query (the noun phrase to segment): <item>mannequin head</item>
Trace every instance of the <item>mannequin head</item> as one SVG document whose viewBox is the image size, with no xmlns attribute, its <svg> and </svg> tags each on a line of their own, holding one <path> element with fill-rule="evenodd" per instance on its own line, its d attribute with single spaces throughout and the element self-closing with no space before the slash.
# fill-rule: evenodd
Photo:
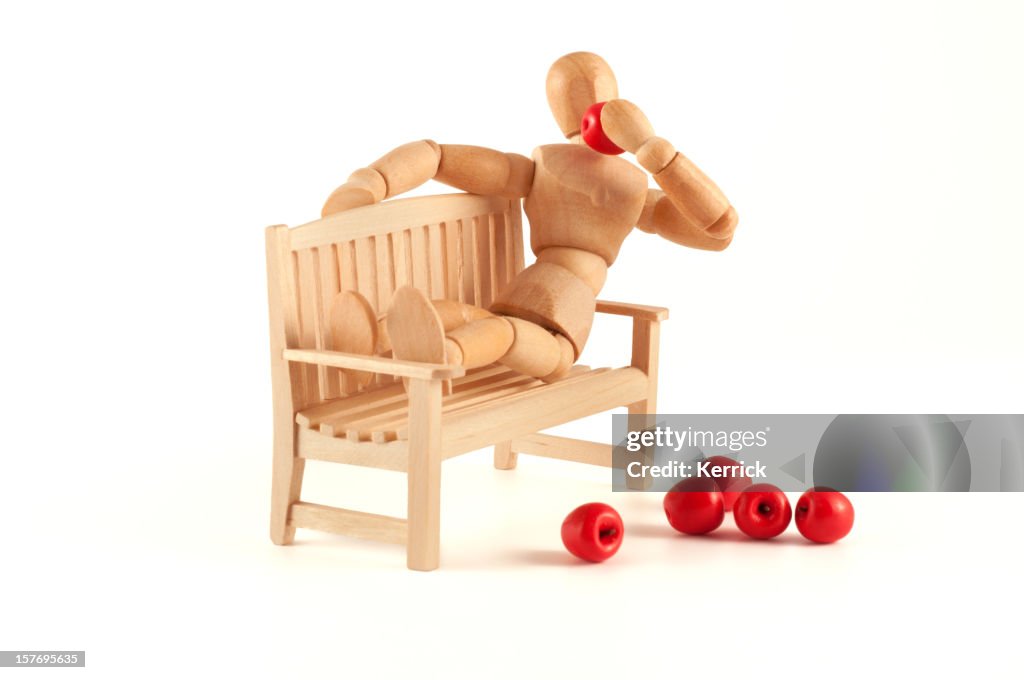
<svg viewBox="0 0 1024 680">
<path fill-rule="evenodd" d="M 566 138 L 575 141 L 579 138 L 581 121 L 584 113 L 591 104 L 617 98 L 618 94 L 616 79 L 609 65 L 598 55 L 587 52 L 574 52 L 561 57 L 551 66 L 547 75 L 546 88 L 548 103 L 559 127 Z"/>
</svg>

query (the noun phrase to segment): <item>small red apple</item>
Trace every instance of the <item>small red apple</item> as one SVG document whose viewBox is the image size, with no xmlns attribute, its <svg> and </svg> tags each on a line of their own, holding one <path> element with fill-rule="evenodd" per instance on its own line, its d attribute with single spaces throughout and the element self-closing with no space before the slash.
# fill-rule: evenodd
<svg viewBox="0 0 1024 680">
<path fill-rule="evenodd" d="M 561 530 L 562 541 L 569 552 L 581 559 L 593 562 L 600 562 L 608 559 L 618 551 L 623 540 L 624 530 L 622 519 L 615 509 L 608 505 L 594 502 L 582 505 L 571 512 L 563 522 Z"/>
<path fill-rule="evenodd" d="M 693 477 L 680 481 L 665 495 L 663 505 L 669 524 L 679 532 L 695 535 L 706 534 L 718 528 L 724 519 L 724 498 L 713 479 Z"/>
<path fill-rule="evenodd" d="M 768 539 L 780 535 L 789 524 L 792 517 L 792 510 L 786 495 L 776 486 L 769 484 L 754 484 L 743 490 L 734 506 L 734 517 L 738 528 L 749 537 L 760 539 Z"/>
<path fill-rule="evenodd" d="M 717 466 L 727 473 L 716 480 L 716 482 L 723 493 L 726 513 L 732 511 L 741 491 L 751 485 L 751 480 L 743 472 L 738 462 L 725 456 L 712 456 L 707 459 L 709 470 Z"/>
<path fill-rule="evenodd" d="M 805 538 L 818 543 L 830 543 L 840 540 L 850 532 L 854 521 L 854 510 L 852 504 L 844 494 L 826 487 L 814 487 L 805 492 L 796 503 L 795 522 L 798 530 Z"/>
<path fill-rule="evenodd" d="M 624 150 L 613 143 L 606 135 L 601 124 L 601 111 L 607 102 L 598 102 L 590 106 L 585 112 L 582 119 L 580 132 L 585 143 L 594 150 L 607 155 L 615 155 L 622 154 Z"/>
</svg>

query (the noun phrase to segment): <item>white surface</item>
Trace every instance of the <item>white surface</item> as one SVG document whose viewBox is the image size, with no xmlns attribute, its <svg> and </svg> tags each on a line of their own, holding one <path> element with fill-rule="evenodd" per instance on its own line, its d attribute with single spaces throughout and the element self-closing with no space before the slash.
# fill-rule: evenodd
<svg viewBox="0 0 1024 680">
<path fill-rule="evenodd" d="M 697 677 L 785 677 L 812 672 L 843 678 L 907 664 L 940 677 L 1013 677 L 1020 628 L 1012 624 L 1022 604 L 1019 494 L 867 494 L 853 497 L 857 515 L 852 535 L 832 546 L 811 546 L 793 527 L 771 543 L 743 540 L 729 518 L 709 539 L 677 535 L 663 520 L 660 494 L 612 494 L 604 470 L 523 457 L 516 472 L 495 471 L 484 452 L 451 461 L 443 473 L 443 567 L 428 574 L 406 571 L 402 548 L 301 531 L 294 547 L 278 549 L 265 538 L 266 471 L 247 462 L 251 452 L 220 452 L 211 457 L 204 481 L 189 480 L 175 464 L 132 483 L 132 491 L 117 499 L 71 495 L 57 508 L 36 509 L 25 524 L 6 528 L 5 591 L 0 637 L 6 648 L 63 647 L 86 650 L 89 673 L 99 677 L 137 677 L 152 655 L 173 654 L 161 664 L 172 678 L 193 667 L 203 676 L 261 677 Z M 601 566 L 577 562 L 560 546 L 560 519 L 577 504 L 597 500 L 612 503 L 623 516 L 627 532 L 620 553 Z M 404 478 L 394 473 L 358 470 L 348 475 L 320 464 L 307 489 L 312 500 L 348 502 L 379 512 L 402 513 Z"/>
<path fill-rule="evenodd" d="M 1016 647 L 1005 624 L 1021 606 L 1020 495 L 876 495 L 857 498 L 856 534 L 834 548 L 664 538 L 657 496 L 610 497 L 605 472 L 527 458 L 515 474 L 494 472 L 482 452 L 445 466 L 442 570 L 431 574 L 407 573 L 399 549 L 300 532 L 300 546 L 276 549 L 266 537 L 270 442 L 262 226 L 314 219 L 325 196 L 352 170 L 402 142 L 425 137 L 519 151 L 559 139 L 543 98 L 545 69 L 560 53 L 588 48 L 608 58 L 627 97 L 725 189 L 742 217 L 734 246 L 721 255 L 686 251 L 639 233 L 627 240 L 602 297 L 662 304 L 674 311 L 663 332 L 661 410 L 676 412 L 1022 412 L 1022 250 L 1021 9 L 1010 3 L 736 3 L 652 5 L 590 2 L 588 11 L 546 3 L 542 11 L 433 4 L 350 8 L 339 3 L 281 8 L 180 3 L 161 11 L 131 3 L 5 5 L 0 12 L 0 127 L 5 315 L 0 513 L 5 541 L 0 571 L 0 648 L 86 648 L 92 677 L 138 677 L 146 656 L 176 649 L 163 674 L 238 663 L 252 675 L 351 677 L 434 675 L 438 665 L 455 677 L 562 675 L 579 666 L 591 676 L 730 674 L 733 665 L 764 677 L 873 671 L 888 660 L 943 674 L 969 668 L 988 676 L 1012 670 Z M 578 567 L 562 554 L 556 529 L 577 503 L 611 498 L 627 520 L 627 547 L 604 567 Z M 309 498 L 400 514 L 401 477 L 310 466 Z M 627 325 L 605 320 L 585 353 L 589 363 L 624 362 Z M 568 427 L 568 434 L 607 432 L 608 418 Z"/>
</svg>

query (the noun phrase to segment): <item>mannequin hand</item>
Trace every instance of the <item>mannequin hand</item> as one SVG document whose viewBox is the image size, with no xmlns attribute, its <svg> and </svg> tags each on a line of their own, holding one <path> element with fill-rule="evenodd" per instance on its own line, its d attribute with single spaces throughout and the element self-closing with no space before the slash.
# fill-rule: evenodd
<svg viewBox="0 0 1024 680">
<path fill-rule="evenodd" d="M 635 154 L 646 141 L 654 136 L 653 127 L 643 112 L 635 104 L 623 99 L 615 99 L 607 101 L 602 110 L 600 118 L 601 126 L 609 139 L 616 145 L 625 150 Z"/>
<path fill-rule="evenodd" d="M 601 125 L 608 138 L 616 145 L 635 154 L 638 162 L 644 169 L 653 174 L 657 174 L 671 162 L 677 153 L 675 147 L 665 139 L 655 136 L 653 128 L 645 115 L 635 104 L 623 99 L 616 99 L 608 102 L 603 108 L 601 114 Z"/>
</svg>

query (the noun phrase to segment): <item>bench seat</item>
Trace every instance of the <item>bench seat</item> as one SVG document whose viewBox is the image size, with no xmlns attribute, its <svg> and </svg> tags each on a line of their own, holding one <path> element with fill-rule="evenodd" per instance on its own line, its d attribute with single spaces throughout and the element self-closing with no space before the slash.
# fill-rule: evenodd
<svg viewBox="0 0 1024 680">
<path fill-rule="evenodd" d="M 452 391 L 441 400 L 441 456 L 447 458 L 504 440 L 509 440 L 560 424 L 642 400 L 648 388 L 648 377 L 637 368 L 592 368 L 578 364 L 560 381 L 548 384 L 497 365 L 476 370 L 453 380 Z M 329 449 L 345 454 L 364 453 L 356 456 L 347 455 L 344 462 L 405 470 L 408 450 L 408 400 L 401 384 L 394 384 L 347 397 L 327 401 L 299 411 L 294 420 L 299 427 L 299 455 L 313 451 L 308 457 L 322 458 Z M 386 466 L 380 456 L 387 457 L 395 458 Z M 337 455 L 325 458 L 338 461 Z"/>
</svg>

